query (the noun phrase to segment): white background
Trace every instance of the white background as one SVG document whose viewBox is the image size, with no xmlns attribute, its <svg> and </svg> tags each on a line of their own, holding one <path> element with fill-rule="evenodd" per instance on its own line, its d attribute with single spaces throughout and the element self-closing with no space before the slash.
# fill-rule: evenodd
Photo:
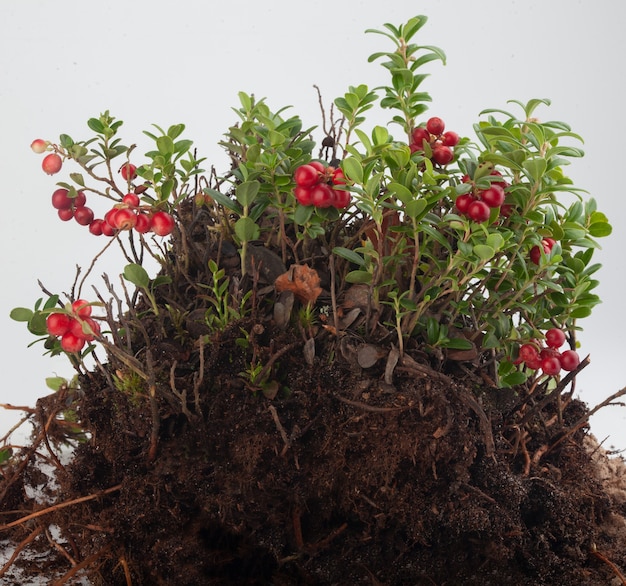
<svg viewBox="0 0 626 586">
<path fill-rule="evenodd" d="M 26 347 L 33 339 L 23 324 L 9 320 L 9 311 L 16 306 L 31 307 L 40 295 L 37 278 L 52 292 L 69 292 L 76 264 L 86 268 L 104 243 L 73 222 L 61 224 L 50 205 L 50 195 L 63 174 L 50 178 L 40 170 L 41 158 L 28 149 L 33 138 L 56 140 L 61 132 L 79 140 L 90 136 L 86 120 L 107 110 L 125 122 L 122 134 L 125 144 L 139 142 L 138 155 L 148 147 L 140 132 L 154 123 L 164 126 L 181 122 L 187 125 L 185 136 L 222 172 L 228 164 L 217 142 L 236 119 L 230 108 L 238 106 L 238 90 L 264 97 L 274 110 L 290 104 L 308 127 L 321 122 L 313 83 L 319 86 L 328 105 L 351 85 L 377 86 L 388 81 L 382 66 L 366 62 L 372 52 L 391 49 L 382 36 L 364 34 L 365 28 L 380 28 L 384 22 L 399 24 L 419 13 L 429 17 L 416 42 L 440 46 L 447 53 L 448 65 L 430 64 L 431 77 L 421 86 L 434 97 L 428 114 L 444 118 L 448 128 L 469 137 L 482 108 L 508 108 L 508 99 L 550 98 L 553 106 L 536 111 L 540 118 L 567 121 L 585 140 L 586 156 L 565 169 L 579 187 L 589 190 L 615 227 L 614 235 L 601 241 L 600 294 L 604 301 L 582 325 L 581 354 L 590 354 L 592 363 L 578 378 L 577 395 L 592 407 L 626 385 L 624 330 L 624 159 L 620 154 L 626 134 L 623 109 L 626 99 L 622 76 L 626 54 L 625 10 L 623 2 L 558 0 L 404 1 L 387 2 L 318 0 L 312 4 L 289 1 L 178 2 L 117 0 L 99 3 L 74 0 L 3 0 L 0 5 L 0 164 L 3 191 L 0 224 L 2 238 L 1 273 L 0 402 L 29 405 L 48 392 L 43 378 L 53 375 L 72 376 L 67 360 L 42 357 L 43 346 Z M 608 407 L 592 418 L 592 432 L 608 446 L 626 449 L 626 407 Z M 94 284 L 105 271 L 114 279 L 124 264 L 110 251 L 96 267 Z M 0 412 L 0 436 L 15 420 L 16 414 Z M 101 215 L 106 209 L 104 202 L 90 202 Z M 372 123 L 385 123 L 383 114 Z"/>
</svg>

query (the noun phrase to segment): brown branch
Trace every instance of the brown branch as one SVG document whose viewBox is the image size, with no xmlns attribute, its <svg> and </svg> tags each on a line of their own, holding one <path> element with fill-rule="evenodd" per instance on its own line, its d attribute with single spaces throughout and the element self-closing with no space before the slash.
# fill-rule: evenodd
<svg viewBox="0 0 626 586">
<path fill-rule="evenodd" d="M 4 525 L 0 526 L 0 531 L 2 531 L 22 524 L 32 519 L 37 518 L 58 510 L 77 504 L 95 499 L 117 491 L 121 489 L 123 485 L 121 483 L 107 489 L 81 497 L 53 505 L 44 509 L 39 510 Z"/>
</svg>

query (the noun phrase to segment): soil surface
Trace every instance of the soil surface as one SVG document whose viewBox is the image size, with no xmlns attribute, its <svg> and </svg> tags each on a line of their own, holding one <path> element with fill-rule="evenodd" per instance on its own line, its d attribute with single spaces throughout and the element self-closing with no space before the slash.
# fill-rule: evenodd
<svg viewBox="0 0 626 586">
<path fill-rule="evenodd" d="M 368 313 L 342 291 L 342 328 L 332 317 L 294 326 L 274 309 L 285 301 L 261 272 L 238 287 L 254 295 L 254 311 L 217 332 L 206 324 L 206 285 L 213 276 L 204 273 L 206 244 L 188 226 L 184 272 L 179 261 L 180 242 L 174 241 L 169 283 L 156 289 L 158 305 L 171 309 L 156 316 L 141 295 L 120 325 L 133 333 L 107 350 L 109 360 L 79 377 L 80 389 L 64 389 L 40 400 L 32 415 L 36 426 L 32 442 L 4 466 L 1 490 L 3 536 L 19 545 L 19 555 L 3 570 L 3 584 L 12 584 L 11 571 L 21 568 L 27 576 L 45 575 L 47 583 L 70 584 L 79 579 L 102 585 L 408 585 L 626 585 L 626 475 L 620 459 L 609 459 L 588 433 L 589 408 L 575 398 L 572 378 L 556 386 L 531 381 L 514 389 L 496 389 L 489 375 L 489 356 L 432 355 L 410 344 L 401 355 L 389 338 L 364 339 L 358 326 Z M 224 249 L 213 255 L 236 282 L 237 268 Z M 72 439 L 72 460 L 61 463 L 58 453 Z M 255 250 L 267 268 L 275 257 Z M 44 465 L 53 470 L 52 479 L 41 471 Z M 316 307 L 329 302 L 322 293 Z M 321 267 L 323 291 L 328 291 Z"/>
</svg>

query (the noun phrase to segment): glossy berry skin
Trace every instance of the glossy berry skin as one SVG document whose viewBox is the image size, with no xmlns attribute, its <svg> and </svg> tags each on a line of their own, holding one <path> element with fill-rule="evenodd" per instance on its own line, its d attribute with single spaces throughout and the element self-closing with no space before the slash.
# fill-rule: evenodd
<svg viewBox="0 0 626 586">
<path fill-rule="evenodd" d="M 442 134 L 445 129 L 445 125 L 442 119 L 438 117 L 431 117 L 426 124 L 426 128 L 432 135 L 438 136 Z"/>
<path fill-rule="evenodd" d="M 452 147 L 457 145 L 460 139 L 458 133 L 451 131 L 447 131 L 442 134 L 441 138 L 442 142 L 445 146 Z"/>
<path fill-rule="evenodd" d="M 137 220 L 137 216 L 133 211 L 128 208 L 119 208 L 116 212 L 112 217 L 113 227 L 119 230 L 129 230 L 133 228 L 136 224 Z"/>
<path fill-rule="evenodd" d="M 50 153 L 43 159 L 42 164 L 42 168 L 45 173 L 49 175 L 53 175 L 57 173 L 61 170 L 62 164 L 62 159 L 58 154 L 54 153 Z"/>
<path fill-rule="evenodd" d="M 492 184 L 489 188 L 481 192 L 481 199 L 491 208 L 497 208 L 501 206 L 504 202 L 505 196 L 504 190 L 498 185 L 494 185 Z"/>
<path fill-rule="evenodd" d="M 550 348 L 558 349 L 564 344 L 566 340 L 566 336 L 563 331 L 557 328 L 552 328 L 547 331 L 545 335 L 546 345 Z"/>
<path fill-rule="evenodd" d="M 566 350 L 561 353 L 559 358 L 561 366 L 563 370 L 570 371 L 574 370 L 578 367 L 580 363 L 580 359 L 576 351 L 572 350 Z"/>
<path fill-rule="evenodd" d="M 90 223 L 88 228 L 90 233 L 96 236 L 99 236 L 103 234 L 103 220 L 101 219 L 95 219 Z"/>
<path fill-rule="evenodd" d="M 69 315 L 62 313 L 51 313 L 46 319 L 46 327 L 49 334 L 55 336 L 61 336 L 70 330 L 72 319 Z"/>
<path fill-rule="evenodd" d="M 448 164 L 453 160 L 454 156 L 453 152 L 449 147 L 442 144 L 437 144 L 432 150 L 432 160 L 439 165 L 444 166 Z"/>
<path fill-rule="evenodd" d="M 92 312 L 92 308 L 88 301 L 83 299 L 78 299 L 73 302 L 71 306 L 74 314 L 81 318 L 86 318 L 90 317 Z"/>
<path fill-rule="evenodd" d="M 338 209 L 342 209 L 347 207 L 350 203 L 351 199 L 351 195 L 347 190 L 341 189 L 334 189 L 334 201 L 332 202 L 332 206 Z"/>
<path fill-rule="evenodd" d="M 554 376 L 559 374 L 561 370 L 561 362 L 557 356 L 547 356 L 541 360 L 541 369 L 543 373 L 547 375 Z"/>
<path fill-rule="evenodd" d="M 140 203 L 140 199 L 138 195 L 134 193 L 127 193 L 122 199 L 122 203 L 123 203 L 131 207 L 138 207 Z"/>
<path fill-rule="evenodd" d="M 415 150 L 423 151 L 423 142 L 425 141 L 430 144 L 431 136 L 427 129 L 423 127 L 416 127 L 412 132 L 411 139 L 412 137 L 412 143 L 415 147 Z"/>
<path fill-rule="evenodd" d="M 126 163 L 120 168 L 120 172 L 122 177 L 125 181 L 131 181 L 136 178 L 137 174 L 136 171 L 137 167 L 130 163 Z"/>
<path fill-rule="evenodd" d="M 468 210 L 470 205 L 476 200 L 471 194 L 468 193 L 464 194 L 458 195 L 455 201 L 455 204 L 459 212 L 466 214 Z"/>
<path fill-rule="evenodd" d="M 314 166 L 309 164 L 305 164 L 297 168 L 294 174 L 294 179 L 298 187 L 309 188 L 314 186 L 318 181 L 320 177 L 320 173 Z"/>
<path fill-rule="evenodd" d="M 471 203 L 468 208 L 467 215 L 473 220 L 478 223 L 482 223 L 489 219 L 490 215 L 490 209 L 488 205 L 482 201 L 477 200 Z"/>
<path fill-rule="evenodd" d="M 69 193 L 67 189 L 59 188 L 53 192 L 52 197 L 52 205 L 55 209 L 60 210 L 64 210 L 72 208 L 73 202 L 72 198 L 68 197 L 68 193 Z"/>
<path fill-rule="evenodd" d="M 77 207 L 74 211 L 74 218 L 78 224 L 85 226 L 90 225 L 94 219 L 94 213 L 92 209 L 87 207 Z"/>
<path fill-rule="evenodd" d="M 296 186 L 294 189 L 294 194 L 297 200 L 300 205 L 307 206 L 312 205 L 312 197 L 311 195 L 313 187 L 306 187 Z"/>
<path fill-rule="evenodd" d="M 327 184 L 323 183 L 317 185 L 312 188 L 311 193 L 311 200 L 313 205 L 317 207 L 324 208 L 332 206 L 334 201 L 334 196 L 333 189 Z"/>
<path fill-rule="evenodd" d="M 135 231 L 141 234 L 147 233 L 150 229 L 150 220 L 149 216 L 144 213 L 138 213 L 136 217 L 136 222 L 134 227 Z"/>
<path fill-rule="evenodd" d="M 172 231 L 174 227 L 174 219 L 171 215 L 166 212 L 162 211 L 158 211 L 154 213 L 151 219 L 151 228 L 152 232 L 159 236 L 165 236 L 169 235 Z"/>
<path fill-rule="evenodd" d="M 322 162 L 318 161 L 312 161 L 308 164 L 311 166 L 315 169 L 320 173 L 324 173 L 326 168 L 324 164 Z"/>
<path fill-rule="evenodd" d="M 57 214 L 59 218 L 63 221 L 67 221 L 71 220 L 74 216 L 74 210 L 71 208 L 67 209 L 61 209 L 57 211 Z"/>
<path fill-rule="evenodd" d="M 67 331 L 61 338 L 61 346 L 63 350 L 69 353 L 78 353 L 85 345 L 86 341 L 83 337 L 79 337 L 70 331 Z"/>
<path fill-rule="evenodd" d="M 531 343 L 527 343 L 520 346 L 519 355 L 520 359 L 524 362 L 528 362 L 532 360 L 536 360 L 539 356 L 539 351 L 536 345 Z"/>
</svg>

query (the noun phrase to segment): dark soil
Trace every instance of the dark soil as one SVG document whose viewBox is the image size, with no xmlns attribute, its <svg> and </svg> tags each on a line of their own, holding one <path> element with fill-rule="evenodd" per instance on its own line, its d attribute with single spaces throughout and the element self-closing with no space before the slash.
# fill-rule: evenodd
<svg viewBox="0 0 626 586">
<path fill-rule="evenodd" d="M 319 321 L 309 329 L 278 326 L 272 308 L 275 292 L 259 280 L 247 285 L 257 296 L 253 313 L 218 333 L 208 332 L 202 317 L 207 307 L 195 282 L 209 279 L 194 271 L 193 250 L 184 274 L 173 261 L 171 285 L 159 287 L 159 303 L 180 309 L 179 323 L 169 314 L 155 318 L 141 297 L 125 325 L 135 331 L 131 340 L 116 344 L 137 362 L 110 351 L 108 363 L 80 376 L 80 391 L 62 390 L 39 401 L 34 419 L 44 424 L 36 429 L 33 446 L 2 471 L 2 522 L 16 524 L 3 534 L 18 543 L 33 535 L 32 549 L 48 551 L 45 558 L 15 560 L 29 576 L 57 574 L 60 585 L 85 574 L 94 585 L 348 585 L 601 585 L 625 583 L 618 572 L 626 570 L 626 499 L 608 489 L 588 440 L 588 407 L 573 397 L 573 383 L 551 388 L 529 383 L 515 389 L 496 389 L 490 382 L 487 355 L 466 361 L 428 354 L 415 345 L 401 359 L 386 339 L 364 340 L 358 329 L 363 315 L 341 331 Z M 67 436 L 69 412 L 87 434 L 68 465 L 53 461 L 56 443 Z M 243 373 L 255 362 L 269 366 L 265 385 L 255 385 Z M 56 486 L 38 478 L 37 471 L 44 458 L 55 468 Z M 34 501 L 25 486 L 47 486 L 45 505 Z M 358 358 L 374 348 L 374 364 L 364 369 Z M 60 527 L 61 538 L 47 540 L 43 527 Z M 146 382 L 132 377 L 135 363 L 149 374 Z M 26 521 L 23 517 L 46 507 L 51 509 Z"/>
</svg>

